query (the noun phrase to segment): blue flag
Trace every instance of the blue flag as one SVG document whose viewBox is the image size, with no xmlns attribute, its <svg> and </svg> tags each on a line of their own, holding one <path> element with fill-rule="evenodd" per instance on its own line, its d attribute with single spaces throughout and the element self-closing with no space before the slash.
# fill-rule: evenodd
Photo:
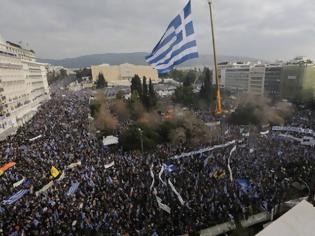
<svg viewBox="0 0 315 236">
<path fill-rule="evenodd" d="M 188 60 L 198 58 L 198 52 L 197 45 L 193 23 L 192 19 L 191 2 L 190 0 L 183 10 L 183 11 L 172 20 L 163 36 L 155 47 L 150 55 L 146 57 L 147 63 L 153 66 L 160 74 L 166 73 L 170 71 L 176 66 L 183 63 Z"/>
<path fill-rule="evenodd" d="M 73 182 L 67 193 L 66 194 L 67 196 L 71 196 L 71 195 L 75 194 L 76 190 L 77 191 L 80 184 L 77 182 L 74 183 Z"/>
<path fill-rule="evenodd" d="M 23 196 L 29 192 L 29 190 L 25 189 L 23 189 L 19 191 L 6 200 L 3 201 L 3 204 L 6 205 L 10 205 L 21 199 Z"/>
</svg>

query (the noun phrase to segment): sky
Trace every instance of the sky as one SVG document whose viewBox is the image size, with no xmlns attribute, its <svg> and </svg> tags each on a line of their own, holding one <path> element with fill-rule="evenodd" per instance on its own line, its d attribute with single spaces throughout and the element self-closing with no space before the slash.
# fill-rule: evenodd
<svg viewBox="0 0 315 236">
<path fill-rule="evenodd" d="M 187 0 L 49 0 L 1 0 L 0 15 L 0 34 L 7 40 L 15 42 L 21 41 L 36 51 L 38 57 L 42 58 L 57 59 L 73 57 L 90 54 L 116 52 L 150 52 L 161 37 L 170 21 L 181 11 Z M 314 0 L 213 0 L 213 5 L 217 50 L 219 55 L 238 56 L 247 56 L 266 60 L 289 59 L 301 55 L 315 58 L 315 5 Z M 192 0 L 192 10 L 199 51 L 203 54 L 212 53 L 211 43 L 209 10 L 207 0 Z"/>
</svg>

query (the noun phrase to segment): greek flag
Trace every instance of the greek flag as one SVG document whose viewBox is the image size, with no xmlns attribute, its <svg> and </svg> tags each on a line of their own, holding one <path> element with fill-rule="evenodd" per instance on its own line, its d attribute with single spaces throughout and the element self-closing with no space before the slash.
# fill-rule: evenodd
<svg viewBox="0 0 315 236">
<path fill-rule="evenodd" d="M 78 189 L 79 185 L 79 184 L 80 183 L 76 182 L 72 184 L 68 191 L 66 195 L 69 196 L 73 195 Z"/>
<path fill-rule="evenodd" d="M 147 63 L 153 66 L 160 74 L 166 73 L 170 71 L 176 66 L 188 60 L 198 57 L 197 43 L 195 38 L 195 34 L 192 20 L 191 7 L 191 1 L 189 1 L 182 12 L 174 18 L 168 27 L 166 31 L 158 43 L 155 47 L 150 55 L 146 57 Z"/>
<path fill-rule="evenodd" d="M 3 204 L 6 205 L 10 205 L 21 199 L 25 194 L 29 192 L 29 190 L 25 189 L 19 191 L 13 195 L 8 199 L 3 201 Z"/>
</svg>

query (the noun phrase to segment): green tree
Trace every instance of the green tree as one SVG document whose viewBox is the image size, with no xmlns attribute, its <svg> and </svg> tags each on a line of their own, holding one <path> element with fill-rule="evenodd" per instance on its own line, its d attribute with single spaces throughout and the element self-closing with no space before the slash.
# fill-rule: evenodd
<svg viewBox="0 0 315 236">
<path fill-rule="evenodd" d="M 67 76 L 67 71 L 64 69 L 60 69 L 60 75 L 61 79 L 63 79 L 67 77 L 68 75 Z"/>
<path fill-rule="evenodd" d="M 149 81 L 149 107 L 152 108 L 155 106 L 156 106 L 157 102 L 157 98 L 156 93 L 154 89 L 154 88 L 151 78 Z"/>
<path fill-rule="evenodd" d="M 212 84 L 212 76 L 210 70 L 207 68 L 205 68 L 202 74 L 202 84 L 199 95 L 201 99 L 203 99 L 206 103 L 208 106 L 214 102 L 216 98 L 215 95 L 215 89 L 213 85 Z"/>
<path fill-rule="evenodd" d="M 99 73 L 97 82 L 96 83 L 96 87 L 99 89 L 107 87 L 107 85 L 108 85 L 106 80 L 105 79 L 104 75 L 101 73 Z"/>
<path fill-rule="evenodd" d="M 143 125 L 133 125 L 128 128 L 119 138 L 121 144 L 124 150 L 141 150 L 141 137 L 143 141 L 144 150 L 150 150 L 154 149 L 159 142 L 159 135 L 155 130 Z"/>
<path fill-rule="evenodd" d="M 131 92 L 132 94 L 135 90 L 137 92 L 140 97 L 142 97 L 142 86 L 140 77 L 137 75 L 136 75 L 132 78 L 131 83 Z"/>
<path fill-rule="evenodd" d="M 194 82 L 196 79 L 196 72 L 193 70 L 189 70 L 191 71 L 188 71 L 184 78 L 183 85 L 184 87 L 191 86 Z"/>
<path fill-rule="evenodd" d="M 148 109 L 149 107 L 148 90 L 148 86 L 146 80 L 147 80 L 145 76 L 143 77 L 142 86 L 142 94 L 141 99 L 142 103 L 144 106 L 145 107 Z"/>
</svg>

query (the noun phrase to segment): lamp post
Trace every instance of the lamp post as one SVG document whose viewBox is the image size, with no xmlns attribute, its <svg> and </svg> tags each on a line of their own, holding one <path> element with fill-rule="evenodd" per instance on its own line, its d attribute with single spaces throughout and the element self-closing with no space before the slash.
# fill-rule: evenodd
<svg viewBox="0 0 315 236">
<path fill-rule="evenodd" d="M 143 132 L 141 128 L 138 128 L 138 129 L 140 136 L 141 147 L 142 155 L 144 150 L 143 143 Z"/>
<path fill-rule="evenodd" d="M 217 60 L 216 53 L 215 39 L 214 30 L 213 18 L 212 7 L 212 0 L 208 0 L 208 2 L 210 13 L 211 28 L 212 38 L 213 51 L 214 61 L 215 76 L 216 82 L 216 99 L 217 97 L 216 105 L 216 114 L 220 115 L 222 112 L 221 97 L 219 81 L 218 74 Z"/>
</svg>

